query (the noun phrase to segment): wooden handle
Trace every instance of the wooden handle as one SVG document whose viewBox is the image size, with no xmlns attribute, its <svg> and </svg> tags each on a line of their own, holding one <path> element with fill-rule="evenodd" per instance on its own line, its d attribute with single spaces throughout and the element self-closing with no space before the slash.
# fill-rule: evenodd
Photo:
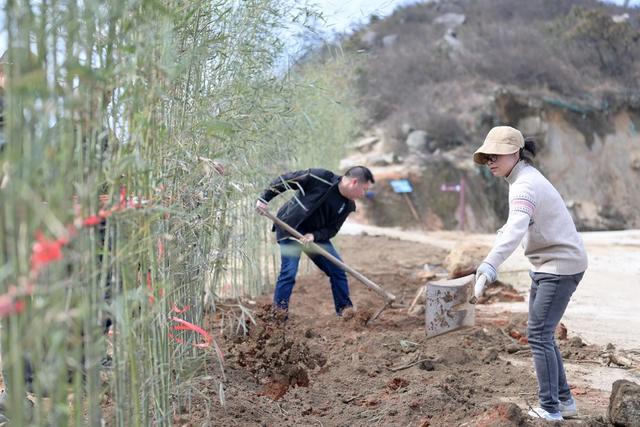
<svg viewBox="0 0 640 427">
<path fill-rule="evenodd" d="M 375 292 L 383 298 L 388 303 L 395 301 L 396 297 L 392 294 L 386 291 L 380 286 L 366 277 L 362 274 L 349 266 L 334 256 L 319 245 L 313 242 L 309 243 L 309 245 L 312 249 L 328 259 L 337 266 L 349 273 L 367 287 Z M 299 239 L 303 239 L 303 235 L 267 210 L 261 212 L 268 218 L 281 227 L 293 236 Z"/>
</svg>

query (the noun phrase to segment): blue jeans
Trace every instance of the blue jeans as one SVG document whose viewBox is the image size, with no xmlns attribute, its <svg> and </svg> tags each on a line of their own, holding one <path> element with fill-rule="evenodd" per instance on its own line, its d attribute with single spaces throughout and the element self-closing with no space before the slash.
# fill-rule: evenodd
<svg viewBox="0 0 640 427">
<path fill-rule="evenodd" d="M 301 253 L 305 252 L 319 269 L 320 268 L 330 279 L 331 287 L 336 313 L 340 314 L 344 309 L 353 305 L 349 297 L 348 281 L 345 272 L 326 258 L 318 254 L 311 253 L 310 250 L 298 242 L 290 239 L 286 239 L 279 242 L 281 255 L 281 270 L 276 285 L 274 295 L 274 304 L 277 308 L 288 310 L 289 300 L 294 286 L 299 264 Z M 338 253 L 330 241 L 314 242 L 320 245 L 324 249 L 337 258 L 341 259 Z"/>
<path fill-rule="evenodd" d="M 538 382 L 540 406 L 551 414 L 559 411 L 559 400 L 565 401 L 571 398 L 571 393 L 566 378 L 561 355 L 554 336 L 556 328 L 560 321 L 565 311 L 571 296 L 576 289 L 584 273 L 572 275 L 559 275 L 531 272 L 530 276 L 532 280 L 529 303 L 528 340 L 532 351 L 534 364 Z"/>
</svg>

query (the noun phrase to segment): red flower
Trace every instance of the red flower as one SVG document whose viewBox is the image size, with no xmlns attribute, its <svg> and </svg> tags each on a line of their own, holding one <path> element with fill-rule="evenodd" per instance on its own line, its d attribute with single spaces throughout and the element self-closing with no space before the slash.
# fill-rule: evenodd
<svg viewBox="0 0 640 427">
<path fill-rule="evenodd" d="M 148 300 L 149 298 L 149 303 L 152 304 L 155 302 L 155 298 L 153 294 L 152 278 L 151 271 L 149 270 L 147 271 L 146 280 L 146 284 L 149 291 L 149 295 Z"/>
<path fill-rule="evenodd" d="M 181 314 L 189 310 L 190 309 L 190 305 L 185 306 L 181 309 L 176 306 L 178 305 L 174 305 L 171 311 L 176 313 Z"/>
<path fill-rule="evenodd" d="M 196 332 L 204 338 L 204 343 L 193 344 L 194 348 L 195 347 L 203 348 L 210 347 L 213 342 L 216 352 L 221 360 L 224 360 L 224 357 L 220 349 L 217 344 L 213 339 L 213 337 L 209 334 L 202 328 L 187 321 L 176 317 L 172 317 L 169 319 L 180 324 L 178 325 L 174 325 L 172 329 L 177 331 L 184 330 L 190 330 Z M 184 343 L 184 341 L 170 334 L 170 335 L 175 341 L 180 343 Z"/>
<path fill-rule="evenodd" d="M 31 271 L 36 272 L 42 267 L 50 262 L 59 260 L 63 258 L 61 247 L 68 241 L 65 239 L 59 239 L 55 241 L 47 240 L 39 230 L 36 234 L 36 241 L 33 245 L 32 249 L 31 264 Z"/>
<path fill-rule="evenodd" d="M 100 216 L 96 215 L 92 215 L 84 219 L 82 224 L 84 227 L 88 227 L 98 225 L 102 222 L 102 218 Z"/>
<path fill-rule="evenodd" d="M 8 294 L 0 295 L 0 318 L 3 318 L 7 316 L 22 312 L 25 307 L 24 301 L 18 300 L 16 301 L 13 296 Z"/>
<path fill-rule="evenodd" d="M 163 242 L 161 237 L 158 237 L 157 242 L 158 259 L 162 259 L 164 255 L 164 247 Z"/>
</svg>

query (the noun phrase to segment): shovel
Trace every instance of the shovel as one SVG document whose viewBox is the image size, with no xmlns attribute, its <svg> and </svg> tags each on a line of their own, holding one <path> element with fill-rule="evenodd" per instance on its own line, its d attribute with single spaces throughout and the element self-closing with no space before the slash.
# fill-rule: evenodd
<svg viewBox="0 0 640 427">
<path fill-rule="evenodd" d="M 386 308 L 389 308 L 396 299 L 394 295 L 386 291 L 380 286 L 366 277 L 362 274 L 349 266 L 328 252 L 318 244 L 312 242 L 308 244 L 312 251 L 318 253 L 326 258 L 334 264 L 349 273 L 368 288 L 376 293 L 384 299 L 385 305 L 380 309 L 370 318 L 368 322 L 375 320 Z M 262 211 L 262 213 L 276 224 L 298 239 L 302 239 L 303 235 L 289 225 L 267 210 Z"/>
<path fill-rule="evenodd" d="M 457 279 L 428 282 L 425 288 L 425 311 L 427 336 L 432 337 L 454 331 L 462 328 L 474 326 L 475 322 L 475 305 L 478 299 L 482 294 L 486 281 L 485 275 L 481 275 L 478 281 L 474 283 L 475 274 L 471 274 Z"/>
</svg>

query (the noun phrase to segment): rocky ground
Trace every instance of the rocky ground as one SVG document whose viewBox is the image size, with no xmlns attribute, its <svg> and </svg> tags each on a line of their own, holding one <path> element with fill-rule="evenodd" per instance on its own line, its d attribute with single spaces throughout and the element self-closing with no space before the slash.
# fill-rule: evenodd
<svg viewBox="0 0 640 427">
<path fill-rule="evenodd" d="M 220 405 L 219 372 L 212 364 L 206 380 L 194 380 L 192 398 L 174 417 L 175 425 L 297 425 L 505 426 L 544 425 L 542 421 L 532 422 L 526 415 L 529 405 L 536 405 L 536 383 L 526 338 L 526 314 L 503 309 L 507 303 L 501 301 L 497 310 L 494 301 L 514 300 L 514 289 L 506 284 L 477 308 L 476 326 L 433 338 L 426 338 L 424 315 L 409 315 L 406 309 L 386 310 L 375 322 L 366 322 L 381 304 L 381 299 L 356 281 L 351 279 L 352 298 L 358 309 L 340 318 L 334 315 L 328 279 L 314 268 L 303 267 L 293 294 L 288 321 L 271 311 L 268 295 L 250 305 L 255 323 L 247 321 L 247 334 L 235 323 L 227 321 L 220 329 L 220 315 L 230 316 L 230 311 L 219 311 L 208 319 L 225 354 L 224 406 Z M 367 235 L 339 237 L 338 244 L 346 262 L 397 296 L 400 302 L 408 306 L 429 275 L 440 272 L 448 251 L 428 244 Z M 607 425 L 611 383 L 623 373 L 640 383 L 636 353 L 586 343 L 570 329 L 558 328 L 559 343 L 566 361 L 569 380 L 580 409 L 580 416 L 564 425 Z M 604 371 L 605 386 L 593 382 L 589 375 L 596 369 Z"/>
</svg>

